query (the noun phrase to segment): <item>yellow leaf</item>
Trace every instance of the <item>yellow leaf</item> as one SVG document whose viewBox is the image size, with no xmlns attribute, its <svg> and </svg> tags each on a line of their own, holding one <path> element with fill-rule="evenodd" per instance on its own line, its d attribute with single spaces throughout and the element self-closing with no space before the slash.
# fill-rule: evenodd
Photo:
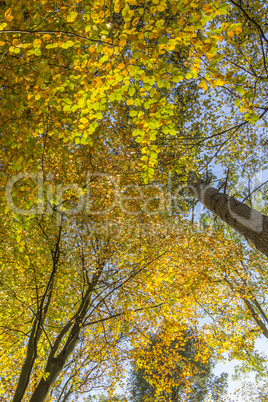
<svg viewBox="0 0 268 402">
<path fill-rule="evenodd" d="M 196 78 L 197 76 L 198 69 L 197 68 L 193 68 L 193 70 L 192 68 L 190 72 L 193 78 Z"/>
<path fill-rule="evenodd" d="M 68 15 L 67 18 L 67 22 L 74 22 L 78 14 L 78 13 L 74 11 Z"/>
<path fill-rule="evenodd" d="M 10 8 L 6 10 L 5 15 L 5 19 L 8 21 L 10 21 L 14 18 L 11 13 L 11 11 L 12 13 L 11 8 Z"/>
<path fill-rule="evenodd" d="M 206 52 L 205 55 L 209 60 L 213 59 L 215 56 L 215 54 L 213 53 Z"/>
<path fill-rule="evenodd" d="M 20 43 L 18 39 L 14 39 L 12 42 L 12 43 L 14 46 L 18 46 Z"/>
<path fill-rule="evenodd" d="M 109 71 L 111 68 L 111 63 L 108 63 L 105 67 L 106 71 Z"/>
<path fill-rule="evenodd" d="M 8 21 L 12 21 L 13 18 L 15 18 L 11 15 L 10 15 L 6 17 L 7 22 Z"/>
<path fill-rule="evenodd" d="M 216 79 L 215 82 L 217 86 L 223 86 L 225 83 L 225 81 L 221 79 Z"/>
<path fill-rule="evenodd" d="M 39 39 L 35 39 L 33 42 L 34 47 L 40 47 L 40 46 L 42 43 L 43 42 Z"/>
<path fill-rule="evenodd" d="M 207 4 L 205 4 L 202 8 L 208 15 L 210 13 L 214 10 Z"/>
<path fill-rule="evenodd" d="M 196 28 L 194 27 L 196 26 L 191 26 L 187 27 L 183 30 L 186 32 L 194 32 Z"/>
<path fill-rule="evenodd" d="M 43 37 L 43 39 L 47 40 L 51 39 L 51 35 L 47 34 L 44 34 Z"/>
<path fill-rule="evenodd" d="M 201 80 L 199 84 L 197 85 L 202 88 L 203 88 L 203 91 L 206 91 L 207 89 L 207 82 L 205 80 Z"/>
<path fill-rule="evenodd" d="M 234 33 L 236 34 L 240 34 L 242 31 L 243 30 L 239 27 L 238 27 L 234 29 Z"/>
<path fill-rule="evenodd" d="M 162 12 L 163 11 L 167 8 L 163 5 L 161 4 L 157 6 L 158 11 Z"/>
</svg>

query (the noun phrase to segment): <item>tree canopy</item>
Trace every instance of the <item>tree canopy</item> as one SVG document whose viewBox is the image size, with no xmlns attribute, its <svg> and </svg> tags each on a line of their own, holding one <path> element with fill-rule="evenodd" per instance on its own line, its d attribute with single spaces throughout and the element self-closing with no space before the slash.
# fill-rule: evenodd
<svg viewBox="0 0 268 402">
<path fill-rule="evenodd" d="M 206 401 L 208 396 L 213 401 L 218 401 L 223 397 L 226 392 L 227 380 L 228 374 L 222 373 L 219 378 L 212 374 L 212 371 L 215 363 L 212 350 L 209 359 L 204 362 L 198 357 L 200 345 L 198 339 L 195 335 L 193 330 L 185 329 L 181 334 L 168 345 L 163 342 L 163 334 L 153 335 L 146 348 L 142 351 L 138 351 L 136 359 L 132 366 L 131 374 L 129 382 L 130 394 L 130 400 L 134 402 L 157 401 L 168 401 L 175 402 L 187 399 L 198 402 Z M 162 383 L 164 385 L 171 381 L 174 385 L 169 389 L 163 389 L 159 394 L 157 384 Z M 185 369 L 187 365 L 190 369 L 188 378 L 180 375 Z"/>
<path fill-rule="evenodd" d="M 169 344 L 189 326 L 195 328 L 200 344 L 200 359 L 207 360 L 213 347 L 217 358 L 246 360 L 248 368 L 265 366 L 265 358 L 254 354 L 254 342 L 260 334 L 268 338 L 267 287 L 268 224 L 265 181 L 252 188 L 252 179 L 260 169 L 266 169 L 267 143 L 267 57 L 268 41 L 267 2 L 178 0 L 61 1 L 43 0 L 39 2 L 0 0 L 0 170 L 1 193 L 0 302 L 0 397 L 2 401 L 22 402 L 65 401 L 88 397 L 91 391 L 104 388 L 112 394 L 118 384 L 124 387 L 127 364 L 145 346 L 152 331 L 163 330 L 161 342 Z M 207 227 L 201 226 L 193 208 L 198 200 L 217 217 L 207 217 Z M 171 381 L 158 384 L 160 391 L 173 389 Z M 191 376 L 191 366 L 181 371 L 181 379 Z M 258 194 L 258 203 L 254 204 L 252 194 Z M 243 184 L 243 177 L 248 178 L 249 187 Z"/>
</svg>

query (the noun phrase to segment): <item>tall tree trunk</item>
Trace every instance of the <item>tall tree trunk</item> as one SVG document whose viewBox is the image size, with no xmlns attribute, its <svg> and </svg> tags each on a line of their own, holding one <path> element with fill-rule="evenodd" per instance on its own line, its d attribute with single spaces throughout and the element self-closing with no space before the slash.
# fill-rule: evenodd
<svg viewBox="0 0 268 402">
<path fill-rule="evenodd" d="M 268 217 L 262 214 L 245 204 L 226 194 L 220 192 L 216 189 L 202 182 L 193 182 L 188 183 L 188 186 L 194 197 L 200 201 L 208 210 L 221 219 L 243 236 L 248 242 L 255 246 L 255 248 L 267 256 L 268 256 Z"/>
<path fill-rule="evenodd" d="M 46 378 L 42 378 L 37 386 L 30 399 L 30 402 L 46 402 L 49 396 L 49 393 L 56 380 L 64 367 L 69 357 L 73 351 L 77 342 L 80 331 L 80 323 L 76 323 L 72 329 L 65 346 L 60 354 L 56 358 L 52 357 L 48 359 L 48 362 L 45 370 Z"/>
<path fill-rule="evenodd" d="M 44 375 L 39 382 L 34 391 L 29 401 L 30 402 L 44 402 L 48 400 L 49 394 L 52 387 L 63 369 L 74 349 L 79 339 L 80 332 L 83 325 L 83 321 L 88 312 L 88 310 L 91 300 L 92 293 L 103 271 L 106 262 L 101 262 L 98 269 L 94 274 L 91 281 L 88 285 L 87 291 L 82 299 L 78 308 L 74 316 L 65 326 L 59 334 L 54 342 L 54 344 L 51 349 L 50 355 L 48 357 Z M 70 332 L 60 352 L 59 351 L 63 337 L 67 334 L 70 329 Z M 59 352 L 57 356 L 55 355 Z"/>
</svg>

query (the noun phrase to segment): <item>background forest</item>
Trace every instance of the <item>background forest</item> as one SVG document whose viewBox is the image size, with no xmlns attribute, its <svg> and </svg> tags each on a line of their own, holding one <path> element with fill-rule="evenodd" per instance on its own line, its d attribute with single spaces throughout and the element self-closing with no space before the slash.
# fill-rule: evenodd
<svg viewBox="0 0 268 402">
<path fill-rule="evenodd" d="M 267 155 L 268 7 L 266 0 L 214 0 L 39 0 L 0 0 L 0 241 L 0 402 L 87 401 L 94 400 L 125 401 L 230 401 L 226 395 L 226 375 L 213 376 L 213 366 L 224 359 L 242 361 L 240 372 L 257 372 L 257 379 L 267 378 L 267 357 L 254 349 L 256 339 L 268 339 L 267 295 L 268 287 L 267 257 L 268 253 Z M 268 401 L 266 384 L 257 381 L 253 384 L 245 384 L 240 394 L 244 401 Z"/>
</svg>

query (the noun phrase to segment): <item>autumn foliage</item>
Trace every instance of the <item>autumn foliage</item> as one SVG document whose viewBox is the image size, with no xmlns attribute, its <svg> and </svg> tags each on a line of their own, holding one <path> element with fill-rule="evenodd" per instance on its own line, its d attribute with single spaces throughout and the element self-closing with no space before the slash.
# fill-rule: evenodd
<svg viewBox="0 0 268 402">
<path fill-rule="evenodd" d="M 203 182 L 211 182 L 216 162 L 222 167 L 223 190 L 236 184 L 236 173 L 255 172 L 258 166 L 258 156 L 265 153 L 267 69 L 267 4 L 255 0 L 252 7 L 235 2 L 182 0 L 58 1 L 42 0 L 38 2 L 0 0 L 0 156 L 1 182 L 0 313 L 0 401 L 27 402 L 59 401 L 86 399 L 93 389 L 104 388 L 112 394 L 118 384 L 124 386 L 127 362 L 135 358 L 138 349 L 143 350 L 152 331 L 162 334 L 161 344 L 168 345 L 188 327 L 196 329 L 199 351 L 196 359 L 206 363 L 213 349 L 220 360 L 226 352 L 230 359 L 248 359 L 253 367 L 257 358 L 251 358 L 256 338 L 261 334 L 268 337 L 265 299 L 267 292 L 266 258 L 211 219 L 205 229 L 194 215 L 195 201 L 188 191 L 189 178 L 199 174 Z M 170 390 L 178 379 L 158 381 L 159 393 Z M 191 364 L 186 361 L 180 374 L 180 382 L 193 374 Z M 165 367 L 172 367 L 172 353 L 165 355 Z M 152 363 L 148 355 L 147 369 Z M 185 213 L 194 211 L 189 219 Z"/>
</svg>

